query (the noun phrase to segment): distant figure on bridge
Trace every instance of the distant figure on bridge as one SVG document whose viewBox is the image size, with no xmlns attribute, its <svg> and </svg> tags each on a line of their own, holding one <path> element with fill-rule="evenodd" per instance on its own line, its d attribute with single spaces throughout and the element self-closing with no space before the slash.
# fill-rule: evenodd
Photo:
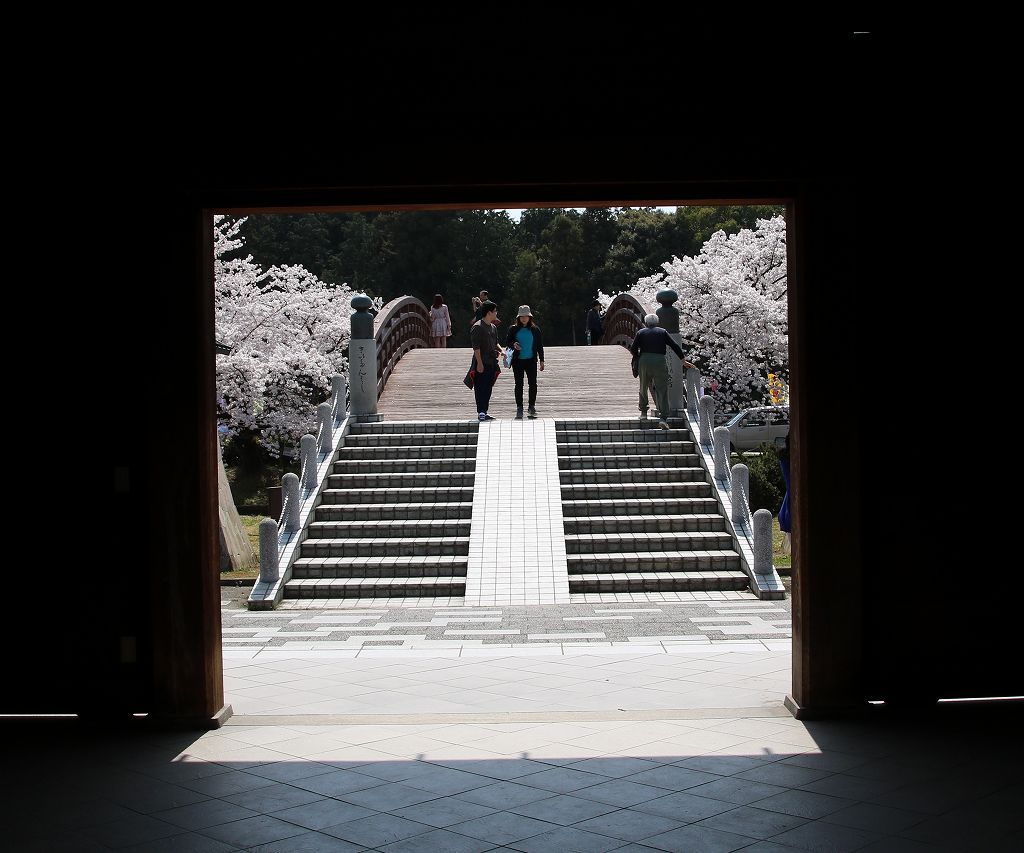
<svg viewBox="0 0 1024 853">
<path fill-rule="evenodd" d="M 476 295 L 472 299 L 473 323 L 479 322 L 483 315 L 482 308 L 483 304 L 489 301 L 489 293 L 485 290 L 481 290 L 478 298 Z"/>
<path fill-rule="evenodd" d="M 603 327 L 600 309 L 601 305 L 598 300 L 594 300 L 590 309 L 587 314 L 586 323 L 588 345 L 597 345 L 603 333 Z"/>
<path fill-rule="evenodd" d="M 652 313 L 644 318 L 645 328 L 638 331 L 629 350 L 635 356 L 639 356 L 639 380 L 640 384 L 639 405 L 642 420 L 646 420 L 649 402 L 648 395 L 648 386 L 653 386 L 653 393 L 658 410 L 659 426 L 667 430 L 669 426 L 666 420 L 670 416 L 668 397 L 668 370 L 665 357 L 668 347 L 672 349 L 682 361 L 683 367 L 689 369 L 695 366 L 686 360 L 682 350 L 665 329 L 658 327 L 658 316 Z"/>
<path fill-rule="evenodd" d="M 528 403 L 528 416 L 532 419 L 536 417 L 537 377 L 538 365 L 541 372 L 544 370 L 544 356 L 541 330 L 533 323 L 533 316 L 529 305 L 519 306 L 517 322 L 509 327 L 505 347 L 512 347 L 514 352 L 511 364 L 515 379 L 515 399 L 517 407 L 516 419 L 523 419 L 523 384 L 525 375 L 529 382 Z"/>
<path fill-rule="evenodd" d="M 434 301 L 429 312 L 431 327 L 431 346 L 437 348 L 446 348 L 446 338 L 452 334 L 450 314 L 441 294 L 435 294 Z"/>
<path fill-rule="evenodd" d="M 488 301 L 481 306 L 482 316 L 472 327 L 470 337 L 474 352 L 474 365 L 476 373 L 473 386 L 479 418 L 480 422 L 496 420 L 487 411 L 494 383 L 499 373 L 498 359 L 504 353 L 497 343 L 497 307 L 494 302 Z"/>
</svg>

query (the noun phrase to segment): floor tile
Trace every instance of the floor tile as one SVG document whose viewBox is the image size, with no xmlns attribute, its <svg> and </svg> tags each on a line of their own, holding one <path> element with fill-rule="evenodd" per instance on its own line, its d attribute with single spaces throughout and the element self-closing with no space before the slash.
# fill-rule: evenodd
<svg viewBox="0 0 1024 853">
<path fill-rule="evenodd" d="M 323 833 L 372 848 L 376 848 L 433 831 L 435 828 L 389 814 L 378 814 L 373 816 L 359 819 L 323 829 Z"/>
<path fill-rule="evenodd" d="M 200 833 L 240 848 L 246 848 L 265 843 L 279 841 L 306 832 L 303 827 L 266 815 L 257 816 L 203 829 Z"/>
<path fill-rule="evenodd" d="M 449 831 L 498 844 L 510 844 L 546 832 L 554 831 L 557 827 L 550 823 L 521 815 L 512 814 L 508 812 L 497 812 L 491 815 L 473 819 L 448 827 Z"/>
</svg>

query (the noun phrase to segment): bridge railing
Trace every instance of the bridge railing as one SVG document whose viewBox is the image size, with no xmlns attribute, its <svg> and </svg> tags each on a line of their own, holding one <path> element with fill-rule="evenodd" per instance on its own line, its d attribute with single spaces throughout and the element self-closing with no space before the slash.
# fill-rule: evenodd
<svg viewBox="0 0 1024 853">
<path fill-rule="evenodd" d="M 621 293 L 615 296 L 603 316 L 603 333 L 598 343 L 606 345 L 611 344 L 616 344 L 629 347 L 638 331 L 644 326 L 643 319 L 648 312 L 642 304 L 634 297 L 627 293 Z"/>
<path fill-rule="evenodd" d="M 320 498 L 320 491 L 333 462 L 336 450 L 341 447 L 349 426 L 346 377 L 336 373 L 332 378 L 332 392 L 329 402 L 321 403 L 317 410 L 318 428 L 317 435 L 307 434 L 300 439 L 301 474 L 287 473 L 282 478 L 283 503 L 280 517 L 276 522 L 271 518 L 262 519 L 259 528 L 260 552 L 260 575 L 247 601 L 249 609 L 273 609 L 283 597 L 284 585 L 290 576 L 291 566 L 298 554 L 305 526 Z"/>
<path fill-rule="evenodd" d="M 389 377 L 402 357 L 411 349 L 429 347 L 430 331 L 429 310 L 425 304 L 415 297 L 403 296 L 392 300 L 383 306 L 374 321 L 374 337 L 377 354 L 377 397 L 379 398 Z"/>
<path fill-rule="evenodd" d="M 687 405 L 685 415 L 703 466 L 710 476 L 711 482 L 744 567 L 750 580 L 751 589 L 760 599 L 776 599 L 785 597 L 785 589 L 772 563 L 771 511 L 760 509 L 751 517 L 749 506 L 749 471 L 746 465 L 738 464 L 729 468 L 729 431 L 725 426 L 714 427 L 715 398 L 708 395 L 698 397 L 701 380 L 698 369 L 691 368 L 686 371 Z"/>
</svg>

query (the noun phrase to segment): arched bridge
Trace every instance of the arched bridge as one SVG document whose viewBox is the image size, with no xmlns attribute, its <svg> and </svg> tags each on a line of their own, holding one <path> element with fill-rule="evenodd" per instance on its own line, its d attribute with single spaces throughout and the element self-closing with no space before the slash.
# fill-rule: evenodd
<svg viewBox="0 0 1024 853">
<path fill-rule="evenodd" d="M 399 601 L 433 606 L 482 606 L 628 600 L 685 601 L 717 591 L 749 591 L 761 598 L 783 598 L 784 589 L 770 562 L 770 530 L 748 515 L 744 471 L 730 475 L 725 462 L 729 442 L 714 444 L 708 397 L 698 410 L 694 383 L 689 408 L 667 418 L 668 430 L 638 418 L 638 383 L 631 374 L 628 344 L 641 326 L 644 309 L 634 298 L 620 294 L 606 313 L 604 338 L 597 347 L 545 347 L 545 370 L 538 373 L 537 419 L 516 421 L 512 370 L 501 371 L 488 409 L 496 421 L 479 423 L 473 393 L 462 383 L 473 356 L 469 348 L 430 349 L 427 306 L 411 296 L 390 301 L 373 320 L 379 394 L 375 413 L 345 412 L 340 391 L 322 414 L 320 436 L 308 439 L 300 491 L 296 482 L 278 530 L 277 548 L 261 546 L 261 577 L 248 601 L 252 609 L 267 609 L 291 599 Z"/>
</svg>

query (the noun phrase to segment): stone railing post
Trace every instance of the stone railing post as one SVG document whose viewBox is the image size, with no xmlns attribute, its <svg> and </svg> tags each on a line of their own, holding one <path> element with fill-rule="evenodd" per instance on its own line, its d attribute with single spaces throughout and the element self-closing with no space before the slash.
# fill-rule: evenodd
<svg viewBox="0 0 1024 853">
<path fill-rule="evenodd" d="M 735 464 L 731 470 L 732 494 L 732 508 L 731 519 L 734 524 L 746 525 L 750 524 L 749 509 L 749 468 L 744 464 Z"/>
<path fill-rule="evenodd" d="M 349 350 L 349 360 L 351 383 L 351 394 L 350 409 L 353 416 L 375 415 L 377 411 L 377 355 L 374 337 L 374 319 L 369 312 L 372 302 L 369 297 L 361 295 L 353 298 L 351 304 L 355 311 L 351 318 L 351 336 Z"/>
<path fill-rule="evenodd" d="M 279 578 L 278 526 L 276 520 L 265 518 L 260 522 L 259 529 L 260 557 L 260 582 L 270 584 L 277 582 Z"/>
<path fill-rule="evenodd" d="M 319 448 L 320 452 L 329 453 L 333 448 L 333 416 L 330 404 L 325 402 L 318 405 L 317 412 L 319 443 Z"/>
<path fill-rule="evenodd" d="M 317 473 L 318 461 L 316 439 L 313 435 L 307 434 L 300 437 L 300 454 L 303 477 L 301 484 L 303 490 L 315 489 L 318 483 Z"/>
<path fill-rule="evenodd" d="M 699 399 L 698 405 L 699 413 L 699 444 L 706 446 L 712 443 L 712 429 L 714 410 L 714 401 L 712 397 L 708 396 L 704 396 Z"/>
<path fill-rule="evenodd" d="M 714 438 L 714 478 L 719 481 L 728 480 L 730 475 L 728 463 L 730 441 L 728 428 L 720 426 L 715 428 L 713 432 Z"/>
<path fill-rule="evenodd" d="M 288 533 L 296 532 L 299 528 L 300 506 L 300 485 L 298 476 L 290 472 L 284 475 L 282 479 L 282 486 L 284 494 L 285 506 L 283 524 L 284 531 Z"/>
<path fill-rule="evenodd" d="M 339 421 L 343 420 L 346 409 L 347 380 L 342 374 L 335 374 L 331 376 L 332 388 L 332 415 L 335 421 Z"/>
<path fill-rule="evenodd" d="M 772 553 L 773 548 L 772 537 L 772 513 L 768 510 L 763 508 L 756 511 L 753 516 L 753 550 L 754 560 L 753 571 L 757 574 L 771 574 L 773 570 Z"/>
<path fill-rule="evenodd" d="M 668 389 L 669 413 L 662 413 L 662 417 L 684 417 L 683 404 L 684 374 L 682 363 L 670 349 L 666 354 L 666 363 L 668 370 Z M 672 305 L 678 300 L 678 294 L 673 290 L 662 290 L 655 295 L 661 305 L 656 312 L 659 319 L 659 325 L 667 331 L 674 342 L 681 347 L 682 339 L 679 330 L 679 311 Z"/>
<path fill-rule="evenodd" d="M 698 409 L 699 389 L 701 381 L 699 370 L 696 367 L 687 369 L 685 374 L 686 388 L 686 402 L 688 414 L 696 418 L 698 414 Z"/>
</svg>

